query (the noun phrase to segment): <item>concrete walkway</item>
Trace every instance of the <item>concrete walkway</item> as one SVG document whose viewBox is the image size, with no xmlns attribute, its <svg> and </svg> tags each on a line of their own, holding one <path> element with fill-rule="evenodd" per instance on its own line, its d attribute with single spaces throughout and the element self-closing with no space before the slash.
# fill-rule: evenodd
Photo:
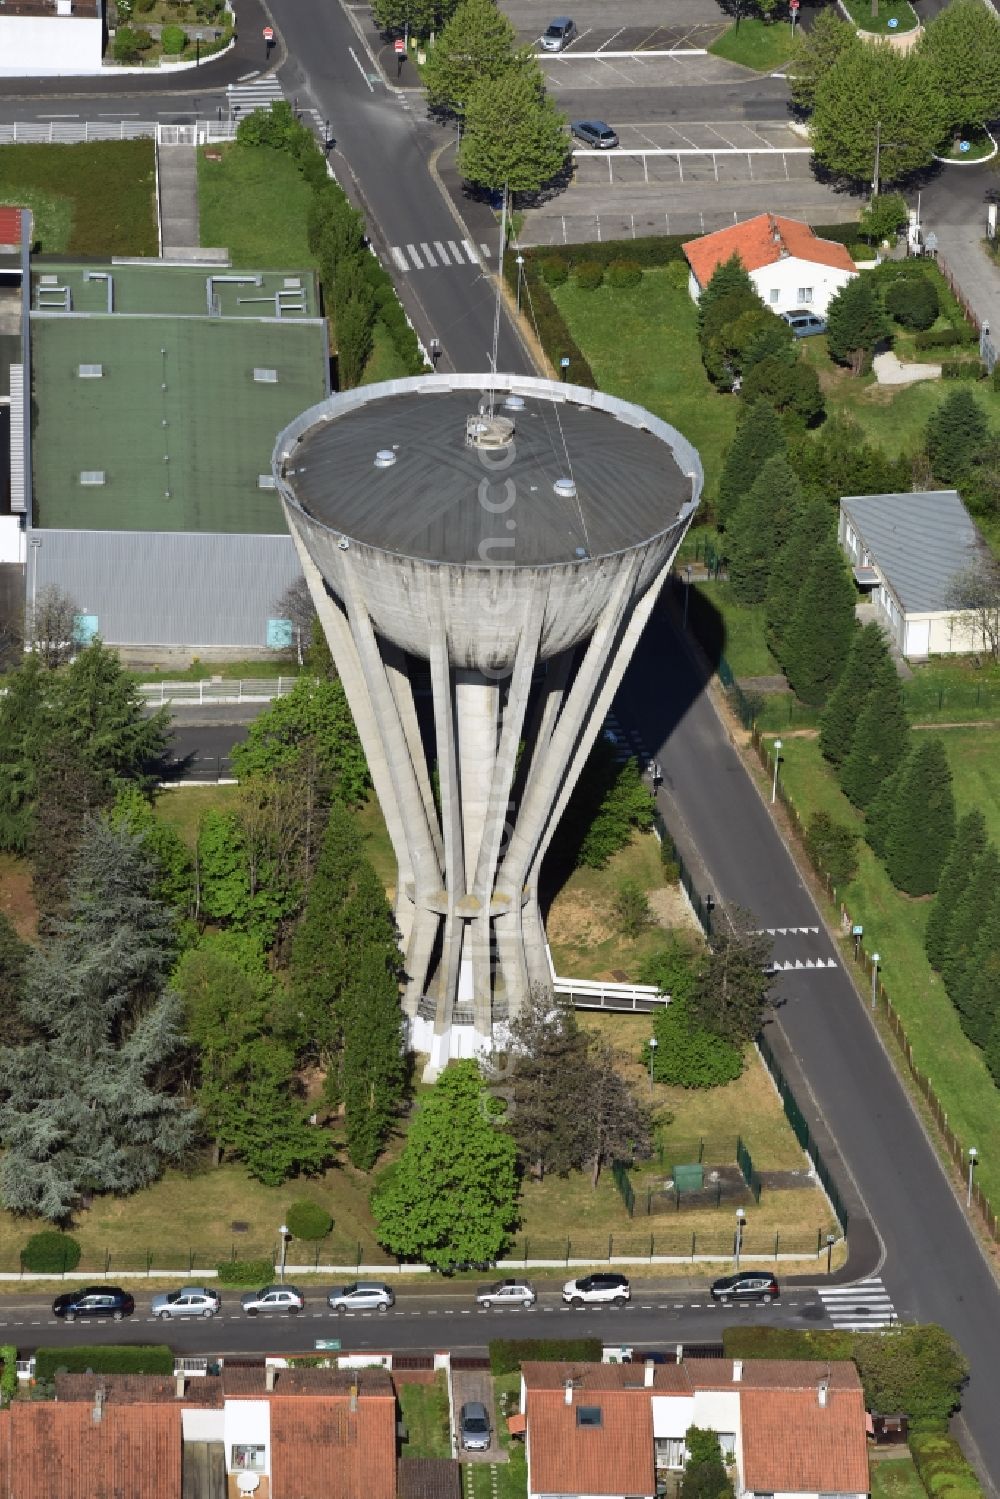
<svg viewBox="0 0 1000 1499">
<path fill-rule="evenodd" d="M 894 352 L 888 351 L 874 356 L 873 367 L 879 385 L 897 386 L 910 384 L 921 381 L 941 379 L 942 368 L 940 363 L 916 363 L 902 362 Z"/>
<path fill-rule="evenodd" d="M 192 145 L 157 145 L 159 187 L 159 203 L 161 252 L 164 257 L 188 256 L 199 247 L 200 235 L 197 184 L 197 165 L 196 148 Z"/>
</svg>

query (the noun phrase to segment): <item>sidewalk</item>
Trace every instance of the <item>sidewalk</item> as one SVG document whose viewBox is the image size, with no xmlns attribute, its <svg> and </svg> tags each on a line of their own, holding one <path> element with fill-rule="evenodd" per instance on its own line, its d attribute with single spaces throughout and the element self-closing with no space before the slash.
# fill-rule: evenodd
<svg viewBox="0 0 1000 1499">
<path fill-rule="evenodd" d="M 166 258 L 182 255 L 199 248 L 200 238 L 197 180 L 197 156 L 195 147 L 186 145 L 157 145 L 161 253 Z"/>
</svg>

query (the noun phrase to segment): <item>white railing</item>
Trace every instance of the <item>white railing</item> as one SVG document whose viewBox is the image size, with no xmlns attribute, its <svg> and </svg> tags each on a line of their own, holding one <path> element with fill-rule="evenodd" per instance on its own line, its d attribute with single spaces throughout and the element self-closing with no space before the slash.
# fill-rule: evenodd
<svg viewBox="0 0 1000 1499">
<path fill-rule="evenodd" d="M 202 1357 L 186 1357 L 174 1356 L 174 1377 L 181 1375 L 193 1377 L 207 1376 L 209 1359 Z"/>
<path fill-rule="evenodd" d="M 16 1366 L 17 1377 L 19 1382 L 29 1382 L 34 1378 L 35 1372 L 35 1358 L 31 1357 L 27 1359 L 17 1359 Z"/>
<path fill-rule="evenodd" d="M 260 679 L 250 679 L 162 682 L 140 684 L 139 691 L 150 705 L 161 705 L 171 702 L 183 702 L 196 704 L 217 703 L 234 703 L 250 701 L 267 701 L 290 693 L 299 678 L 279 676 Z"/>
<path fill-rule="evenodd" d="M 235 139 L 236 121 L 225 119 L 200 121 L 184 126 L 162 124 L 155 121 L 123 120 L 119 122 L 103 121 L 57 121 L 0 122 L 0 144 L 73 144 L 104 140 L 118 140 L 144 138 L 154 139 L 160 144 L 188 143 L 198 145 Z"/>
<path fill-rule="evenodd" d="M 670 1003 L 670 996 L 662 995 L 655 985 L 584 980 L 558 977 L 556 973 L 550 947 L 546 942 L 546 951 L 554 993 L 570 998 L 575 1009 L 602 1009 L 620 1012 L 643 1011 Z"/>
</svg>

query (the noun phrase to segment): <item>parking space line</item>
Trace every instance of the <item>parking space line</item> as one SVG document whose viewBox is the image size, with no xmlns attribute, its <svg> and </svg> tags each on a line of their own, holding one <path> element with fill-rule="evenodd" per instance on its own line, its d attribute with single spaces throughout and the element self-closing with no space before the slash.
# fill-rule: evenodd
<svg viewBox="0 0 1000 1499">
<path fill-rule="evenodd" d="M 610 46 L 611 42 L 617 37 L 625 30 L 624 26 L 618 28 L 606 42 L 596 49 L 599 52 L 603 51 Z"/>
<path fill-rule="evenodd" d="M 593 31 L 593 27 L 588 27 L 581 33 L 579 33 L 577 37 L 572 40 L 564 50 L 564 52 L 569 52 L 573 46 L 580 42 Z"/>
</svg>

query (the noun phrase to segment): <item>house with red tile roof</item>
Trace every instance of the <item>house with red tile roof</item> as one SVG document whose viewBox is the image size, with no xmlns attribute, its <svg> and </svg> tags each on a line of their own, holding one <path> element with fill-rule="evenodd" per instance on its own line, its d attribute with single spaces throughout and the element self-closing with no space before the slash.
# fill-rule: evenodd
<svg viewBox="0 0 1000 1499">
<path fill-rule="evenodd" d="M 58 1375 L 54 1401 L 16 1401 L 0 1414 L 0 1499 L 241 1499 L 396 1499 L 396 1398 L 393 1383 L 385 1371 L 275 1368 L 225 1368 L 221 1377 L 163 1379 L 156 1376 Z"/>
<path fill-rule="evenodd" d="M 821 1495 L 862 1498 L 869 1493 L 866 1423 L 862 1388 L 853 1363 L 822 1364 L 786 1361 L 690 1360 L 666 1365 L 527 1363 L 522 1368 L 522 1409 L 525 1414 L 529 1499 L 654 1499 L 659 1478 L 682 1469 L 686 1460 L 686 1434 L 692 1425 L 716 1432 L 738 1496 L 754 1496 L 758 1499 L 817 1499 Z"/>
<path fill-rule="evenodd" d="M 783 216 L 763 212 L 755 217 L 685 243 L 682 247 L 691 269 L 689 287 L 692 297 L 697 301 L 716 269 L 735 255 L 741 261 L 763 302 L 778 314 L 805 308 L 824 318 L 832 297 L 858 273 L 855 264 L 844 245 L 818 237 L 809 225 Z"/>
</svg>

